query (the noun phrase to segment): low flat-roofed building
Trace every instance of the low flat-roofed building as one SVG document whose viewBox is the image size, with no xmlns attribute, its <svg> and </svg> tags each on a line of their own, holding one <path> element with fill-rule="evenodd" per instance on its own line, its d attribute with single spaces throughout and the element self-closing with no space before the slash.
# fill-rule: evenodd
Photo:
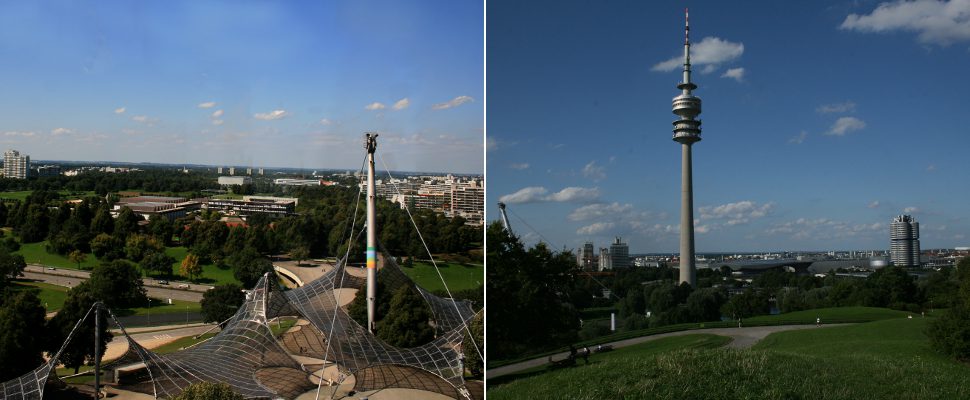
<svg viewBox="0 0 970 400">
<path fill-rule="evenodd" d="M 118 215 L 124 207 L 130 208 L 136 214 L 146 219 L 150 219 L 152 215 L 159 215 L 173 220 L 184 216 L 201 208 L 201 202 L 178 197 L 152 196 L 135 196 L 120 199 L 114 206 L 111 212 L 114 217 Z"/>
<path fill-rule="evenodd" d="M 226 186 L 237 185 L 252 184 L 252 178 L 248 176 L 220 176 L 218 179 L 218 184 Z"/>
<path fill-rule="evenodd" d="M 276 198 L 268 197 L 262 198 L 258 196 L 250 196 L 248 200 L 245 197 L 243 200 L 233 199 L 207 199 L 204 203 L 204 207 L 208 209 L 214 209 L 225 213 L 229 215 L 241 216 L 245 217 L 254 214 L 265 214 L 280 217 L 292 214 L 294 213 L 297 200 L 292 198 Z"/>
</svg>

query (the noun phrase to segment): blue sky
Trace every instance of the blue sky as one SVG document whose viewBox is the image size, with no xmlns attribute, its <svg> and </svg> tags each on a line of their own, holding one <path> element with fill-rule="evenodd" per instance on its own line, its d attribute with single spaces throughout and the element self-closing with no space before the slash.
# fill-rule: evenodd
<svg viewBox="0 0 970 400">
<path fill-rule="evenodd" d="M 378 150 L 391 169 L 483 173 L 484 43 L 482 2 L 455 1 L 233 1 L 141 1 L 45 2 L 2 2 L 0 14 L 0 141 L 37 159 L 138 161 L 317 168 L 358 168 L 363 156 L 361 135 L 366 131 L 381 131 Z"/>
<path fill-rule="evenodd" d="M 488 211 L 497 219 L 495 201 L 506 200 L 514 229 L 532 243 L 541 236 L 554 245 L 575 248 L 588 239 L 603 247 L 617 234 L 629 242 L 632 252 L 675 252 L 679 236 L 680 178 L 680 145 L 671 140 L 671 99 L 678 94 L 679 69 L 670 70 L 668 60 L 682 55 L 683 7 L 690 6 L 696 92 L 703 101 L 703 140 L 693 146 L 696 243 L 698 252 L 787 250 L 888 249 L 888 225 L 894 215 L 909 213 L 921 222 L 922 248 L 970 246 L 970 156 L 970 128 L 966 116 L 970 101 L 970 1 L 862 1 L 790 2 L 765 1 L 595 2 L 487 2 L 487 143 Z"/>
</svg>

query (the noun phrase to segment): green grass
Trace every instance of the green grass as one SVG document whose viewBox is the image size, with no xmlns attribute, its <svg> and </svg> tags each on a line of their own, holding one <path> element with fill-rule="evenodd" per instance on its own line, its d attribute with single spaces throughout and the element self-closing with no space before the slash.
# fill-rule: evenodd
<svg viewBox="0 0 970 400">
<path fill-rule="evenodd" d="M 48 253 L 46 249 L 47 240 L 42 242 L 22 244 L 20 249 L 13 253 L 22 255 L 27 263 L 38 264 L 60 268 L 71 269 L 78 269 L 78 264 L 72 262 L 65 256 Z M 92 254 L 86 254 L 86 260 L 81 265 L 82 269 L 90 269 L 99 264 L 99 260 Z"/>
<path fill-rule="evenodd" d="M 152 298 L 150 310 L 147 304 L 143 307 L 120 310 L 116 311 L 119 316 L 144 315 L 153 314 L 171 314 L 191 312 L 194 313 L 202 311 L 200 303 L 177 300 L 172 300 L 173 304 L 169 304 L 163 299 Z"/>
<path fill-rule="evenodd" d="M 189 336 L 177 339 L 171 342 L 151 350 L 157 354 L 166 354 L 178 351 L 186 347 L 191 346 L 208 339 L 216 335 L 216 333 L 206 333 L 197 339 L 193 336 Z"/>
<path fill-rule="evenodd" d="M 482 285 L 484 281 L 484 267 L 481 265 L 472 265 L 468 266 L 454 263 L 446 263 L 438 262 L 437 265 L 448 287 L 452 291 L 456 291 L 476 288 Z M 401 268 L 416 284 L 429 291 L 444 291 L 444 286 L 441 280 L 434 268 L 430 263 L 416 262 L 412 268 Z"/>
<path fill-rule="evenodd" d="M 4 192 L 0 192 L 0 199 L 10 199 L 14 200 L 25 201 L 26 199 L 33 191 L 8 191 Z M 63 200 L 78 199 L 95 195 L 94 191 L 87 191 L 75 192 L 64 190 L 58 191 Z"/>
<path fill-rule="evenodd" d="M 13 253 L 23 255 L 27 263 L 49 266 L 66 269 L 78 269 L 78 264 L 72 262 L 65 256 L 48 253 L 46 249 L 47 240 L 42 242 L 22 244 L 20 249 Z M 203 264 L 203 275 L 194 282 L 212 285 L 240 282 L 234 278 L 232 269 L 221 269 L 212 264 Z M 172 266 L 172 275 L 166 279 L 182 280 L 189 281 L 187 277 L 182 276 L 179 271 L 181 262 L 188 253 L 188 249 L 183 246 L 167 247 L 164 252 L 176 260 Z M 87 254 L 85 262 L 81 263 L 81 269 L 92 269 L 101 262 L 92 254 Z"/>
<path fill-rule="evenodd" d="M 52 312 L 61 309 L 67 297 L 67 293 L 68 288 L 64 287 L 40 282 L 26 281 L 16 281 L 12 286 L 12 290 L 36 290 L 42 306 L 46 306 L 47 312 Z"/>
<path fill-rule="evenodd" d="M 727 337 L 709 334 L 691 334 L 680 336 L 664 338 L 629 346 L 604 353 L 592 353 L 589 357 L 589 365 L 594 365 L 612 360 L 625 360 L 652 357 L 662 353 L 683 349 L 715 348 L 725 345 L 732 340 Z M 548 364 L 531 368 L 515 373 L 488 379 L 489 387 L 504 384 L 521 379 L 545 374 L 549 375 L 542 379 L 556 379 L 556 375 L 562 373 L 568 369 L 552 370 Z M 577 365 L 571 368 L 582 369 L 586 364 L 581 359 L 577 359 Z"/>
<path fill-rule="evenodd" d="M 911 313 L 880 308 L 868 307 L 841 307 L 810 310 L 774 315 L 768 315 L 742 319 L 743 326 L 759 326 L 815 324 L 816 315 L 822 319 L 822 324 L 867 322 L 892 318 L 905 317 Z M 577 346 L 592 346 L 598 344 L 638 337 L 678 331 L 713 328 L 737 327 L 737 321 L 716 321 L 710 322 L 677 324 L 631 331 L 624 331 L 580 342 Z M 488 364 L 489 369 L 564 351 L 568 348 L 561 347 L 524 355 L 515 359 L 501 360 L 490 360 Z"/>
<path fill-rule="evenodd" d="M 970 366 L 952 361 L 933 352 L 924 333 L 930 318 L 895 318 L 854 325 L 773 333 L 750 350 L 714 349 L 688 349 L 662 353 L 655 357 L 610 357 L 592 365 L 525 378 L 497 387 L 489 386 L 489 399 L 547 398 L 554 399 L 652 398 L 733 399 L 945 399 L 970 398 Z"/>
</svg>

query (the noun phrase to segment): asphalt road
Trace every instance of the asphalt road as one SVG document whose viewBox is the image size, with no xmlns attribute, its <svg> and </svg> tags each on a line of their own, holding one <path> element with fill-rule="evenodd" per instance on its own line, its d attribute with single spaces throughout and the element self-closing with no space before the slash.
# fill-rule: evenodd
<svg viewBox="0 0 970 400">
<path fill-rule="evenodd" d="M 25 278 L 61 286 L 72 287 L 89 278 L 89 274 L 79 274 L 76 272 L 85 272 L 59 269 L 49 273 L 41 267 L 41 272 L 34 272 L 38 269 L 28 266 L 23 274 Z M 173 289 L 155 286 L 151 286 L 145 285 L 148 296 L 159 299 L 170 299 L 194 302 L 201 302 L 203 292 L 188 290 Z"/>
</svg>

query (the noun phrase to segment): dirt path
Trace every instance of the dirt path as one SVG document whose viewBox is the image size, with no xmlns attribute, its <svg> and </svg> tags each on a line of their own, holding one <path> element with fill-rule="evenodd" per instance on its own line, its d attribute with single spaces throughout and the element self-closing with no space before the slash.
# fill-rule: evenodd
<svg viewBox="0 0 970 400">
<path fill-rule="evenodd" d="M 603 345 L 611 345 L 615 348 L 620 348 L 668 337 L 696 334 L 712 334 L 730 337 L 734 339 L 726 346 L 732 348 L 748 348 L 772 333 L 800 329 L 817 329 L 815 325 L 781 325 L 779 326 L 764 326 L 733 328 L 716 328 L 687 330 L 639 337 L 607 343 Z M 485 375 L 488 379 L 517 372 L 531 368 L 548 364 L 548 356 L 546 356 L 488 370 Z M 569 355 L 568 351 L 551 355 L 555 359 L 560 359 Z M 821 327 L 839 326 L 847 324 L 829 324 Z"/>
</svg>

